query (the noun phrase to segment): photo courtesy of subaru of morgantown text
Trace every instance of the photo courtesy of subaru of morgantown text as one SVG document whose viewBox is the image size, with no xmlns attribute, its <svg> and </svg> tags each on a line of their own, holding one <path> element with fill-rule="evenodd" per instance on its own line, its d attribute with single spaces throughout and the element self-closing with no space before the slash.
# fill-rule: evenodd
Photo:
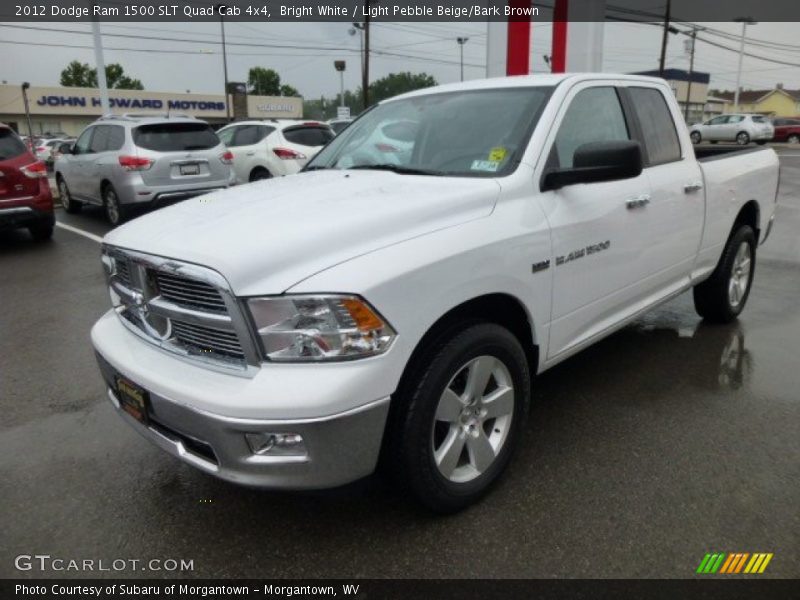
<svg viewBox="0 0 800 600">
<path fill-rule="evenodd" d="M 45 6 L 8 5 L 0 12 L 0 270 L 0 478 L 3 482 L 1 597 L 232 597 L 529 597 L 790 598 L 800 592 L 800 404 L 795 342 L 800 336 L 800 45 L 796 38 L 800 7 L 789 3 L 639 2 L 493 0 L 478 9 L 461 0 L 328 6 L 324 0 L 255 6 L 243 0 L 220 4 L 49 0 Z"/>
</svg>

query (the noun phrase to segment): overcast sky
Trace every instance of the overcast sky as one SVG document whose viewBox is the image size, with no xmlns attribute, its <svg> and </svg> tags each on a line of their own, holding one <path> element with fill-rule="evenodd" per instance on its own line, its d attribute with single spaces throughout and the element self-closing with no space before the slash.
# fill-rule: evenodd
<svg viewBox="0 0 800 600">
<path fill-rule="evenodd" d="M 245 82 L 249 67 L 260 66 L 276 69 L 284 82 L 296 87 L 305 97 L 333 96 L 339 92 L 339 77 L 333 67 L 333 59 L 346 59 L 345 87 L 355 89 L 359 84 L 359 35 L 351 35 L 349 23 L 254 23 L 226 22 L 229 80 Z M 147 90 L 221 93 L 223 79 L 219 23 L 168 23 L 102 23 L 106 62 L 120 62 L 128 74 L 141 80 Z M 486 23 L 373 23 L 371 37 L 373 49 L 380 53 L 371 55 L 371 79 L 396 71 L 426 72 L 442 83 L 459 80 L 459 49 L 455 40 L 459 35 L 470 38 L 464 49 L 465 79 L 485 77 Z M 59 85 L 59 73 L 70 60 L 94 63 L 90 25 L 69 23 L 22 23 L 0 28 L 0 49 L 4 58 L 0 64 L 0 80 L 14 84 L 27 80 L 33 85 Z M 770 88 L 780 81 L 788 88 L 800 88 L 800 23 L 762 23 L 748 27 L 748 34 L 754 41 L 746 46 L 746 52 L 798 65 L 785 66 L 746 56 L 741 83 L 746 88 Z M 627 72 L 657 68 L 662 29 L 653 25 L 609 22 L 605 24 L 604 72 Z M 711 73 L 713 87 L 734 89 L 737 65 L 737 53 L 698 41 L 694 68 Z M 543 56 L 550 53 L 551 23 L 533 23 L 531 66 L 532 72 L 547 72 Z M 670 35 L 667 67 L 688 68 L 688 55 L 684 50 L 685 35 Z M 740 35 L 741 25 L 735 23 L 704 23 L 715 31 L 699 34 L 722 45 L 738 49 L 738 41 L 719 37 L 716 30 Z M 76 32 L 44 31 L 49 28 Z M 139 39 L 135 36 L 153 37 L 157 40 Z M 196 40 L 187 43 L 175 39 Z M 262 47 L 243 44 L 272 45 Z M 769 41 L 773 47 L 761 45 Z"/>
</svg>

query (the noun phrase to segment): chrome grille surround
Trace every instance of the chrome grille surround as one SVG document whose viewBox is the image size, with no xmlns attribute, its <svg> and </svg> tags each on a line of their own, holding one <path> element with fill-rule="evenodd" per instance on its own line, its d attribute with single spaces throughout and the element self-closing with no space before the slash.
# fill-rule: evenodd
<svg viewBox="0 0 800 600">
<path fill-rule="evenodd" d="M 136 335 L 168 352 L 188 361 L 226 372 L 247 376 L 253 376 L 261 362 L 257 344 L 242 305 L 232 292 L 226 280 L 218 272 L 198 265 L 104 245 L 103 260 L 113 306 L 123 324 Z"/>
</svg>

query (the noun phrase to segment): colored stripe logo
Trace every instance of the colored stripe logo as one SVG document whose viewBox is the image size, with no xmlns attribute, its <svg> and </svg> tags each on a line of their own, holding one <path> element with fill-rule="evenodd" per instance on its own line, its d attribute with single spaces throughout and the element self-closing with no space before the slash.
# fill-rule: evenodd
<svg viewBox="0 0 800 600">
<path fill-rule="evenodd" d="M 699 574 L 760 574 L 764 572 L 767 566 L 773 557 L 773 553 L 756 553 L 736 552 L 734 553 L 707 553 L 702 560 L 696 571 Z"/>
</svg>

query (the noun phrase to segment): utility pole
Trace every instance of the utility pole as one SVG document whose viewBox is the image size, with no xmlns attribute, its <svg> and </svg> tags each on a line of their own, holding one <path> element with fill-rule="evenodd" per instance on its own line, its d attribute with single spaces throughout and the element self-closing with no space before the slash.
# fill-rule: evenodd
<svg viewBox="0 0 800 600">
<path fill-rule="evenodd" d="M 370 29 L 369 0 L 365 0 L 364 4 L 366 9 L 365 19 L 363 24 L 364 38 L 364 67 L 362 77 L 362 91 L 364 110 L 368 109 L 369 103 L 369 49 L 370 39 L 369 35 Z"/>
<path fill-rule="evenodd" d="M 228 71 L 227 66 L 226 43 L 223 8 L 224 8 L 224 4 L 217 4 L 216 8 L 220 15 L 221 33 L 222 45 L 223 63 L 224 85 L 224 94 L 223 96 L 226 109 L 226 122 L 231 122 L 230 104 L 228 98 Z"/>
<path fill-rule="evenodd" d="M 470 39 L 467 37 L 457 37 L 456 41 L 459 45 L 460 51 L 460 79 L 463 83 L 464 79 L 464 44 Z"/>
<path fill-rule="evenodd" d="M 758 23 L 751 17 L 740 17 L 733 20 L 736 22 L 741 22 L 742 26 L 742 30 L 738 58 L 736 85 L 734 96 L 735 111 L 740 112 L 739 105 L 739 101 L 741 82 L 741 77 L 745 44 L 746 28 L 747 25 L 754 25 Z"/>
<path fill-rule="evenodd" d="M 671 0 L 667 0 L 666 5 L 661 49 L 659 65 L 659 76 L 663 78 L 664 74 L 666 53 L 668 37 L 670 30 Z"/>
<path fill-rule="evenodd" d="M 98 20 L 95 16 L 92 20 L 92 29 L 94 41 L 94 50 L 98 84 L 100 93 L 101 107 L 102 115 L 106 115 L 111 114 L 106 74 L 103 54 L 102 41 Z"/>
<path fill-rule="evenodd" d="M 687 124 L 689 124 L 689 113 L 691 100 L 691 96 L 695 50 L 697 32 L 705 29 L 706 28 L 694 26 L 690 34 L 691 39 L 690 54 L 690 63 L 688 76 L 686 101 L 684 111 L 684 117 Z"/>
</svg>

